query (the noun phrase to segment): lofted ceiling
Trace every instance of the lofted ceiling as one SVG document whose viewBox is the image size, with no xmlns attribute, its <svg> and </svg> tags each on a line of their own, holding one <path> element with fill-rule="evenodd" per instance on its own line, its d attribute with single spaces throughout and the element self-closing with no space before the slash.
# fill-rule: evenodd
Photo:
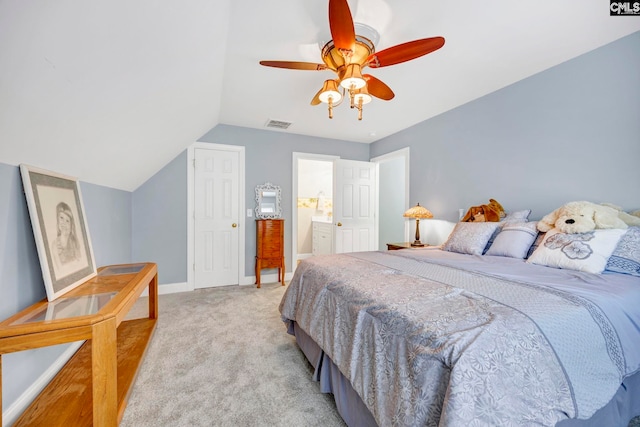
<svg viewBox="0 0 640 427">
<path fill-rule="evenodd" d="M 277 2 L 258 0 L 192 0 L 181 2 L 162 0 L 28 0 L 0 0 L 0 162 L 14 165 L 25 163 L 73 176 L 87 182 L 132 191 L 210 129 L 221 123 L 265 130 L 269 119 L 292 122 L 287 130 L 268 130 L 366 143 L 370 143 L 639 30 L 640 17 L 609 17 L 608 4 L 602 0 L 576 0 L 524 2 L 510 0 L 449 2 L 428 0 L 349 0 L 354 21 L 373 27 L 380 35 L 376 50 L 419 38 L 442 36 L 447 40 L 442 49 L 412 61 L 367 71 L 390 86 L 397 96 L 389 102 L 376 99 L 365 106 L 362 122 L 346 104 L 336 107 L 331 121 L 324 105 L 310 106 L 310 101 L 332 72 L 287 70 L 259 66 L 259 60 L 283 60 L 320 62 L 320 47 L 329 37 L 327 0 L 281 0 Z"/>
</svg>

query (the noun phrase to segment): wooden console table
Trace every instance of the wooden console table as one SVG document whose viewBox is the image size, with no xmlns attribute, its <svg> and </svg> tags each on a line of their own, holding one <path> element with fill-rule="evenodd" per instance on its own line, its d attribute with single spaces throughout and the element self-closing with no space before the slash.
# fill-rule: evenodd
<svg viewBox="0 0 640 427">
<path fill-rule="evenodd" d="M 153 262 L 102 267 L 98 270 L 98 275 L 53 301 L 42 300 L 0 323 L 0 385 L 1 381 L 1 355 L 9 353 L 82 340 L 86 341 L 20 417 L 13 426 L 41 425 L 54 426 L 117 426 L 123 416 L 129 392 L 156 325 L 158 314 L 158 295 L 157 266 Z M 149 289 L 148 318 L 123 321 L 125 317 L 145 288 Z"/>
</svg>

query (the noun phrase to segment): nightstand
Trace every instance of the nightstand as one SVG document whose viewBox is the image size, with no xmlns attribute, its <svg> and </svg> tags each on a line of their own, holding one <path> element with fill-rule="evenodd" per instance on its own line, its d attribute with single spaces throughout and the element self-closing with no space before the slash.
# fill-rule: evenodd
<svg viewBox="0 0 640 427">
<path fill-rule="evenodd" d="M 423 248 L 428 246 L 430 246 L 426 244 L 423 246 L 411 246 L 411 242 L 403 242 L 401 243 L 387 243 L 387 249 L 390 250 L 408 249 L 417 248 Z"/>
</svg>

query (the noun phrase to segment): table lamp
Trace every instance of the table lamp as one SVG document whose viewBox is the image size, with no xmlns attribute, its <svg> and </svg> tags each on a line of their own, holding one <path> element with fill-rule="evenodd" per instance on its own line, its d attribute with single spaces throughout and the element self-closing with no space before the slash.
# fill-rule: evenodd
<svg viewBox="0 0 640 427">
<path fill-rule="evenodd" d="M 416 224 L 415 241 L 410 245 L 412 246 L 419 247 L 426 246 L 420 241 L 419 222 L 420 219 L 426 219 L 433 218 L 433 214 L 429 210 L 417 203 L 417 205 L 407 210 L 403 215 L 403 217 L 408 218 L 416 218 Z"/>
</svg>

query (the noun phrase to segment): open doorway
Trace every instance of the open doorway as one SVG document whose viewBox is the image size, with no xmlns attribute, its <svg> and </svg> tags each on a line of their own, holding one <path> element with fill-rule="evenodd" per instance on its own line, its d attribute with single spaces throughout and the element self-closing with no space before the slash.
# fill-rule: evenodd
<svg viewBox="0 0 640 427">
<path fill-rule="evenodd" d="M 294 270 L 300 260 L 312 256 L 313 252 L 313 220 L 331 229 L 333 210 L 333 161 L 340 157 L 305 153 L 293 153 L 293 203 L 292 210 L 293 214 L 292 227 L 293 232 L 292 245 Z"/>
<path fill-rule="evenodd" d="M 378 165 L 370 162 L 341 159 L 336 156 L 327 156 L 299 153 L 294 153 L 293 163 L 292 254 L 295 269 L 299 261 L 310 256 L 337 253 L 369 251 L 378 249 L 378 224 L 377 220 L 378 200 Z"/>
<path fill-rule="evenodd" d="M 371 161 L 379 164 L 379 181 L 378 185 L 379 199 L 384 202 L 379 204 L 379 250 L 386 250 L 386 243 L 405 242 L 409 240 L 409 233 L 408 222 L 404 220 L 403 214 L 409 207 L 409 147 L 371 159 Z"/>
</svg>

